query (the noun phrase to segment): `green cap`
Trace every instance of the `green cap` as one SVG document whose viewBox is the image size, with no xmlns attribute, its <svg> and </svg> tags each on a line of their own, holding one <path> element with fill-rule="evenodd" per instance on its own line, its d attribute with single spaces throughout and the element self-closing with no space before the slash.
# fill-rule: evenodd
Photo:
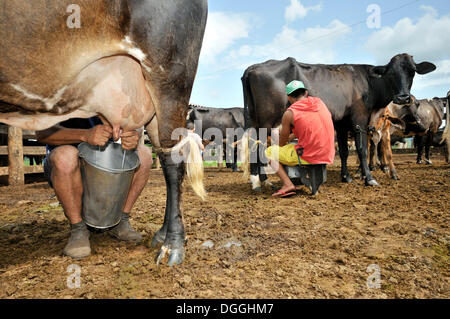
<svg viewBox="0 0 450 319">
<path fill-rule="evenodd" d="M 307 89 L 302 81 L 295 80 L 291 82 L 286 86 L 286 92 L 288 96 L 292 94 L 295 91 L 299 89 Z"/>
</svg>

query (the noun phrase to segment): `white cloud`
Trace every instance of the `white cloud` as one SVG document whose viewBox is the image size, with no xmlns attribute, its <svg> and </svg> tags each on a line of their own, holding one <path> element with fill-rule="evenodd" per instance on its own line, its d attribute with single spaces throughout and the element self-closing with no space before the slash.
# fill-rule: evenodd
<svg viewBox="0 0 450 319">
<path fill-rule="evenodd" d="M 408 53 L 414 56 L 416 63 L 424 61 L 437 62 L 449 57 L 450 51 L 450 15 L 439 17 L 435 9 L 429 6 L 421 6 L 425 13 L 420 19 L 414 21 L 409 18 L 404 18 L 398 21 L 394 27 L 385 27 L 371 35 L 365 45 L 367 51 L 374 55 L 378 64 L 385 64 L 395 55 L 401 53 Z"/>
<path fill-rule="evenodd" d="M 435 71 L 426 75 L 416 75 L 414 80 L 413 91 L 425 96 L 433 92 L 438 95 L 445 95 L 445 92 L 437 93 L 450 87 L 450 15 L 440 16 L 436 10 L 430 6 L 422 6 L 421 8 L 424 12 L 423 16 L 416 20 L 408 18 L 404 18 L 400 20 L 392 27 L 385 27 L 371 35 L 365 45 L 367 51 L 373 54 L 378 64 L 386 64 L 395 55 L 401 53 L 407 53 L 413 55 L 416 63 L 427 61 L 434 63 L 437 67 Z"/>
<path fill-rule="evenodd" d="M 209 64 L 214 63 L 217 56 L 224 52 L 234 45 L 236 41 L 249 37 L 249 33 L 251 26 L 251 16 L 244 14 L 239 14 L 220 12 L 211 12 L 209 15 L 204 38 L 201 56 L 202 61 Z"/>
<path fill-rule="evenodd" d="M 247 45 L 231 52 L 227 59 L 229 62 L 239 60 L 243 61 L 242 65 L 248 65 L 261 62 L 270 59 L 284 59 L 291 56 L 302 62 L 311 63 L 334 63 L 336 57 L 335 46 L 343 37 L 351 31 L 350 27 L 338 20 L 334 20 L 327 27 L 315 27 L 299 30 L 284 26 L 282 30 L 270 43 L 263 45 L 249 46 Z M 252 61 L 247 60 L 252 59 Z"/>
<path fill-rule="evenodd" d="M 317 6 L 306 7 L 298 0 L 290 0 L 290 5 L 286 8 L 285 13 L 285 18 L 287 22 L 292 22 L 298 19 L 302 19 L 303 18 L 311 11 L 320 12 L 322 8 L 321 4 L 315 5 Z"/>
</svg>

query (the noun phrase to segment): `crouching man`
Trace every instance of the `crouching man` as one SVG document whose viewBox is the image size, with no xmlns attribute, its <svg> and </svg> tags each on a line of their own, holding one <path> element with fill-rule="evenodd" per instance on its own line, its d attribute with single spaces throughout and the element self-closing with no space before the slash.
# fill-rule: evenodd
<svg viewBox="0 0 450 319">
<path fill-rule="evenodd" d="M 282 117 L 282 127 L 279 136 L 279 145 L 270 146 L 266 151 L 266 155 L 270 162 L 270 164 L 280 178 L 283 184 L 282 188 L 272 196 L 274 197 L 288 197 L 296 194 L 296 188 L 288 176 L 282 165 L 291 166 L 317 164 L 332 164 L 335 156 L 334 135 L 334 127 L 331 114 L 326 106 L 320 98 L 312 97 L 308 97 L 308 91 L 302 81 L 293 81 L 286 86 L 286 92 L 288 96 L 288 100 L 291 105 Z M 298 145 L 288 144 L 288 142 L 294 138 L 298 139 Z"/>
<path fill-rule="evenodd" d="M 112 136 L 112 128 L 108 125 L 104 125 L 98 116 L 88 119 L 71 119 L 45 130 L 37 132 L 38 141 L 47 145 L 47 155 L 44 161 L 44 173 L 50 185 L 55 191 L 56 195 L 64 210 L 64 214 L 70 222 L 71 234 L 68 242 L 64 249 L 63 253 L 68 256 L 77 259 L 89 256 L 91 252 L 89 239 L 90 233 L 81 217 L 83 189 L 77 145 L 82 142 L 95 146 L 104 146 Z M 119 240 L 139 242 L 143 237 L 133 229 L 129 221 L 129 215 L 132 208 L 147 182 L 152 162 L 152 155 L 149 148 L 139 144 L 140 134 L 136 131 L 122 132 L 121 137 L 122 147 L 126 150 L 136 149 L 140 160 L 140 166 L 136 169 L 131 186 L 123 211 L 120 223 L 108 232 Z"/>
</svg>

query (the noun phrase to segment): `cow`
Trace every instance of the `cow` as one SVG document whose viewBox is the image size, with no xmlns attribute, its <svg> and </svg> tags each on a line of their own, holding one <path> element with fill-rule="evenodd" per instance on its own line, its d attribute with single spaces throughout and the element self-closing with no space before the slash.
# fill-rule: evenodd
<svg viewBox="0 0 450 319">
<path fill-rule="evenodd" d="M 392 103 L 388 105 L 385 109 L 378 110 L 371 115 L 369 126 L 368 144 L 369 164 L 369 168 L 372 172 L 375 168 L 375 161 L 379 159 L 380 165 L 383 171 L 387 173 L 389 172 L 392 179 L 399 180 L 399 178 L 394 165 L 392 153 L 392 135 L 397 132 L 403 133 L 406 128 L 406 122 L 400 119 L 401 118 L 406 120 L 409 118 L 408 114 L 417 112 L 417 108 L 418 104 L 412 95 L 412 101 L 410 104 L 402 106 L 394 113 L 392 109 Z M 412 119 L 413 123 L 417 124 L 417 119 Z"/>
<path fill-rule="evenodd" d="M 430 149 L 433 144 L 433 140 L 443 122 L 444 114 L 447 103 L 447 98 L 434 98 L 429 100 L 427 99 L 419 100 L 420 105 L 418 109 L 422 124 L 426 129 L 425 133 L 417 132 L 414 127 L 411 129 L 413 133 L 419 133 L 415 135 L 415 143 L 417 146 L 417 164 L 423 164 L 422 158 L 423 150 L 425 146 L 425 163 L 430 166 L 432 163 L 430 159 Z"/>
<path fill-rule="evenodd" d="M 69 118 L 87 118 L 97 115 L 112 127 L 114 140 L 118 140 L 121 131 L 128 131 L 145 127 L 160 159 L 167 187 L 167 198 L 163 225 L 153 237 L 152 246 L 160 248 L 155 261 L 159 264 L 167 254 L 169 266 L 180 264 L 184 258 L 185 231 L 180 208 L 181 186 L 186 171 L 197 193 L 203 197 L 205 193 L 202 182 L 202 164 L 197 162 L 187 165 L 172 154 L 178 154 L 180 147 L 188 142 L 191 147 L 190 158 L 200 158 L 200 153 L 189 139 L 180 142 L 172 133 L 178 128 L 184 128 L 193 84 L 197 69 L 207 18 L 207 0 L 80 0 L 75 3 L 71 0 L 48 1 L 44 0 L 17 0 L 2 2 L 0 6 L 0 122 L 26 129 L 43 130 Z"/>
<path fill-rule="evenodd" d="M 410 102 L 411 98 L 410 92 L 415 74 L 426 74 L 435 70 L 436 66 L 429 62 L 415 63 L 413 57 L 405 53 L 394 56 L 387 65 L 381 66 L 349 64 L 332 65 L 300 63 L 291 57 L 281 61 L 272 60 L 251 66 L 246 70 L 242 78 L 244 95 L 246 128 L 265 129 L 270 129 L 280 124 L 282 116 L 288 105 L 285 89 L 286 84 L 293 80 L 303 81 L 308 89 L 311 96 L 320 97 L 325 103 L 331 112 L 337 133 L 341 163 L 341 180 L 348 183 L 352 181 L 347 166 L 348 151 L 347 140 L 348 132 L 354 130 L 356 146 L 365 179 L 365 185 L 374 186 L 379 185 L 371 174 L 367 164 L 367 130 L 370 117 L 373 111 L 384 108 L 393 100 L 399 104 L 406 104 Z M 254 190 L 260 190 L 260 181 L 265 181 L 267 177 L 261 169 L 262 163 L 261 152 L 257 152 L 256 163 L 250 163 L 251 178 Z M 258 132 L 256 138 L 250 139 L 251 150 L 258 150 L 265 138 L 264 133 Z"/>
<path fill-rule="evenodd" d="M 443 146 L 444 142 L 442 138 L 443 132 L 438 130 L 442 123 L 442 119 L 447 100 L 446 98 L 435 98 L 431 100 L 417 100 L 412 96 L 412 102 L 407 105 L 398 105 L 392 102 L 383 110 L 373 113 L 369 125 L 375 129 L 370 135 L 369 169 L 374 169 L 374 162 L 376 158 L 376 150 L 379 148 L 378 156 L 381 156 L 381 167 L 390 172 L 393 179 L 398 179 L 392 157 L 391 140 L 391 135 L 396 135 L 398 138 L 414 136 L 414 141 L 418 149 L 418 157 L 417 162 L 421 164 L 421 157 L 423 149 L 423 143 L 426 143 L 426 160 L 428 164 L 432 164 L 429 158 L 429 151 L 431 146 Z M 399 118 L 409 119 L 404 114 L 411 111 L 412 108 L 417 117 L 409 122 L 400 120 Z M 389 171 L 386 167 L 389 166 Z"/>
<path fill-rule="evenodd" d="M 237 159 L 237 152 L 233 146 L 235 142 L 241 139 L 244 133 L 244 119 L 243 108 L 213 108 L 194 105 L 190 105 L 190 110 L 188 114 L 187 121 L 196 124 L 196 123 L 201 126 L 196 128 L 196 132 L 201 136 L 208 141 L 215 140 L 216 144 L 218 142 L 223 144 L 222 149 L 225 155 L 227 167 L 232 168 L 233 172 L 238 172 Z M 215 136 L 220 130 L 221 136 Z M 216 140 L 220 138 L 220 142 Z"/>
</svg>

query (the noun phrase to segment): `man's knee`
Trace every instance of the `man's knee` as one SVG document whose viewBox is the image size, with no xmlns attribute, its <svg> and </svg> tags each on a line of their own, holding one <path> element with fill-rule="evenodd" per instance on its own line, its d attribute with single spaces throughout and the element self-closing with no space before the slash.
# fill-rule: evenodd
<svg viewBox="0 0 450 319">
<path fill-rule="evenodd" d="M 79 153 L 76 147 L 66 145 L 68 146 L 61 146 L 52 151 L 49 159 L 51 163 L 52 169 L 62 173 L 70 174 L 75 172 L 79 170 L 80 166 L 79 165 Z"/>
<path fill-rule="evenodd" d="M 152 152 L 149 147 L 143 146 L 139 146 L 138 149 L 138 154 L 140 162 L 141 168 L 150 170 L 153 163 L 153 157 Z"/>
</svg>

